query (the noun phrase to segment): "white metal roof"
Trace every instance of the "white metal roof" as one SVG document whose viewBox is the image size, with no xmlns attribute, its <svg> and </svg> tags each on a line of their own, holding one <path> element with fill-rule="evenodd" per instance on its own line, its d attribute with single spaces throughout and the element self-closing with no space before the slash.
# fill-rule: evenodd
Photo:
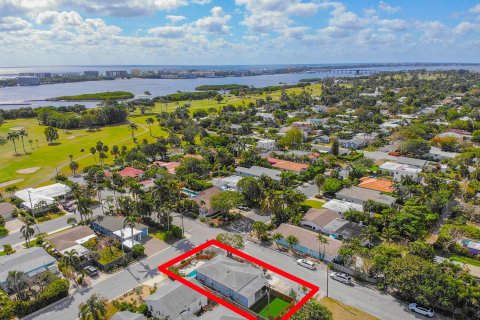
<svg viewBox="0 0 480 320">
<path fill-rule="evenodd" d="M 60 183 L 56 183 L 54 184 L 38 188 L 29 188 L 18 191 L 14 195 L 25 202 L 21 203 L 26 207 L 30 209 L 34 209 L 41 201 L 45 201 L 48 206 L 56 202 L 55 198 L 67 195 L 71 191 L 70 187 Z"/>
</svg>

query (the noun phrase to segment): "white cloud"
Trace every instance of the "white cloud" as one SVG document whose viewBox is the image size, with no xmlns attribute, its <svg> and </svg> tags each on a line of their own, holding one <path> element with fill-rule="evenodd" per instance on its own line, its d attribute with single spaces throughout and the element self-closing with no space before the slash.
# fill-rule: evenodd
<svg viewBox="0 0 480 320">
<path fill-rule="evenodd" d="M 211 3 L 211 0 L 192 0 L 192 3 L 195 4 L 203 5 Z"/>
<path fill-rule="evenodd" d="M 480 4 L 478 4 L 473 7 L 469 9 L 469 12 L 475 14 L 480 14 Z"/>
<path fill-rule="evenodd" d="M 177 39 L 182 38 L 186 35 L 186 31 L 187 31 L 185 26 L 161 26 L 163 27 L 159 27 L 153 28 L 148 30 L 148 33 L 156 36 L 162 38 Z"/>
<path fill-rule="evenodd" d="M 211 16 L 201 18 L 195 22 L 195 26 L 201 31 L 208 33 L 219 34 L 225 34 L 229 33 L 230 28 L 227 24 L 231 17 L 230 15 L 226 15 L 221 7 L 217 6 L 211 9 Z"/>
<path fill-rule="evenodd" d="M 386 32 L 398 32 L 407 30 L 407 23 L 405 20 L 397 19 L 383 19 L 377 22 L 380 27 L 381 31 Z"/>
<path fill-rule="evenodd" d="M 62 2 L 62 0 L 0 0 L 0 16 L 16 16 L 25 15 L 31 13 L 48 10 L 52 10 L 58 8 Z"/>
<path fill-rule="evenodd" d="M 339 28 L 352 29 L 358 29 L 366 25 L 366 21 L 362 20 L 359 16 L 352 12 L 346 10 L 346 6 L 342 3 L 336 2 L 326 2 L 321 5 L 324 8 L 328 8 L 333 7 L 334 9 L 329 13 L 333 16 L 329 20 L 329 25 L 334 26 Z"/>
<path fill-rule="evenodd" d="M 7 31 L 17 31 L 29 28 L 31 27 L 31 24 L 27 21 L 17 17 L 3 17 L 5 18 L 0 18 L 0 31 L 4 32 Z"/>
<path fill-rule="evenodd" d="M 36 15 L 35 20 L 36 23 L 42 25 L 48 25 L 53 24 L 65 26 L 72 25 L 80 25 L 83 21 L 82 17 L 77 12 L 73 11 L 65 11 L 61 12 L 55 11 L 45 11 Z"/>
<path fill-rule="evenodd" d="M 478 24 L 470 23 L 472 22 L 462 21 L 464 22 L 460 22 L 453 30 L 454 33 L 461 36 L 469 34 L 469 33 L 478 31 L 480 29 Z"/>
<path fill-rule="evenodd" d="M 383 1 L 380 1 L 379 4 L 379 9 L 384 12 L 392 14 L 397 12 L 400 11 L 400 6 L 396 6 L 396 7 L 389 4 Z"/>
<path fill-rule="evenodd" d="M 235 3 L 239 6 L 244 6 L 247 12 L 244 19 L 240 24 L 247 26 L 250 32 L 266 33 L 275 32 L 282 32 L 282 30 L 288 28 L 294 21 L 289 17 L 298 16 L 307 16 L 314 15 L 320 6 L 318 3 L 312 2 L 303 2 L 299 0 L 235 0 Z"/>
<path fill-rule="evenodd" d="M 181 21 L 185 20 L 186 18 L 185 16 L 175 15 L 168 15 L 164 17 L 166 18 L 164 19 L 170 20 L 170 22 L 174 24 Z"/>
<path fill-rule="evenodd" d="M 166 11 L 176 9 L 180 7 L 188 5 L 188 0 L 104 0 L 100 1 L 96 0 L 68 0 L 73 6 L 82 8 L 91 13 L 95 13 L 112 16 L 124 16 L 126 17 L 131 16 L 152 15 L 157 11 Z"/>
</svg>

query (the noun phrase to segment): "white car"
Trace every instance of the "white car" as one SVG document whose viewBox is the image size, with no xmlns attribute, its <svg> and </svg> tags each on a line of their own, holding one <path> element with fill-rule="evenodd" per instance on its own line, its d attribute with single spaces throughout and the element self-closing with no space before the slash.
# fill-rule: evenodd
<svg viewBox="0 0 480 320">
<path fill-rule="evenodd" d="M 343 273 L 337 272 L 333 272 L 330 274 L 330 278 L 334 280 L 338 281 L 345 284 L 349 284 L 353 281 L 352 280 L 351 276 L 349 276 Z"/>
<path fill-rule="evenodd" d="M 237 208 L 244 211 L 248 211 L 251 209 L 249 207 L 242 205 Z"/>
<path fill-rule="evenodd" d="M 313 262 L 306 259 L 298 259 L 297 262 L 298 265 L 302 266 L 311 270 L 315 270 L 316 269 L 314 264 Z"/>
<path fill-rule="evenodd" d="M 432 318 L 435 314 L 433 310 L 431 308 L 427 308 L 419 305 L 415 303 L 411 303 L 410 305 L 409 303 L 409 310 L 425 316 Z"/>
</svg>

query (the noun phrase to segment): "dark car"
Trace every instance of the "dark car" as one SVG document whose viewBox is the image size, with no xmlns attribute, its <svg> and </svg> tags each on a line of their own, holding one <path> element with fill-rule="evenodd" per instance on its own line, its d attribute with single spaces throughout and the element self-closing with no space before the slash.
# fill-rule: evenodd
<svg viewBox="0 0 480 320">
<path fill-rule="evenodd" d="M 98 276 L 99 272 L 98 274 L 98 269 L 92 266 L 88 266 L 84 268 L 84 269 L 89 276 L 91 277 Z"/>
</svg>

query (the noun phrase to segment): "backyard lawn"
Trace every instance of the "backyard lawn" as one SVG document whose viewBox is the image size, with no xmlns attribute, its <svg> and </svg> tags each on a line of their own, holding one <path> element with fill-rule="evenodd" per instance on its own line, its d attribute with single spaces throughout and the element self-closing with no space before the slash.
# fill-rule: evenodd
<svg viewBox="0 0 480 320">
<path fill-rule="evenodd" d="M 104 265 L 116 260 L 117 259 L 125 255 L 124 254 L 124 253 L 119 249 L 113 246 L 108 246 L 110 247 L 105 247 L 97 251 L 98 255 L 99 254 L 100 258 L 98 262 Z"/>
<path fill-rule="evenodd" d="M 268 304 L 267 297 L 263 297 L 252 309 L 252 310 L 263 317 L 267 319 L 270 318 L 267 316 L 276 317 L 280 315 L 284 312 L 284 311 L 289 305 L 289 303 L 279 298 L 275 298 L 271 301 L 269 305 L 266 304 Z M 263 308 L 259 311 L 257 311 L 261 308 Z"/>
<path fill-rule="evenodd" d="M 303 204 L 311 207 L 315 209 L 319 209 L 323 207 L 324 202 L 310 199 L 303 201 Z"/>
</svg>

